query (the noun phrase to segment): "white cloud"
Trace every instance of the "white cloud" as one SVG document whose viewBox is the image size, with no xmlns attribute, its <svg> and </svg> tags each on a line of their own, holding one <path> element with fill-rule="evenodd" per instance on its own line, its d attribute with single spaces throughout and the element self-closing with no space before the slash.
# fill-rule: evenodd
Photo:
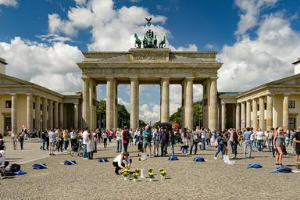
<svg viewBox="0 0 300 200">
<path fill-rule="evenodd" d="M 16 0 L 0 0 L 0 7 L 1 5 L 8 6 L 17 7 L 18 5 L 18 1 Z"/>
<path fill-rule="evenodd" d="M 218 81 L 219 91 L 230 91 L 232 87 L 236 91 L 243 91 L 267 82 L 270 81 L 292 75 L 293 67 L 291 63 L 299 57 L 300 47 L 300 34 L 292 29 L 289 20 L 284 18 L 283 13 L 277 13 L 266 16 L 259 22 L 260 24 L 256 32 L 257 38 L 250 38 L 249 36 L 245 35 L 232 46 L 225 45 L 222 50 L 220 55 L 218 57 L 219 60 L 224 63 L 219 72 L 220 77 Z M 235 80 L 231 80 L 232 77 Z"/>
<path fill-rule="evenodd" d="M 207 49 L 212 50 L 214 47 L 214 45 L 210 44 L 206 44 L 205 47 Z"/>
<path fill-rule="evenodd" d="M 248 30 L 254 27 L 258 24 L 258 20 L 261 9 L 263 9 L 272 6 L 276 4 L 278 0 L 235 0 L 235 4 L 240 8 L 241 12 L 240 16 L 240 20 L 238 24 L 238 29 L 235 33 L 237 34 L 235 35 L 241 35 L 245 34 Z"/>
<path fill-rule="evenodd" d="M 122 98 L 118 97 L 118 104 L 124 105 L 126 108 L 129 113 L 130 111 L 130 103 L 123 100 Z"/>
<path fill-rule="evenodd" d="M 194 44 L 190 44 L 186 47 L 181 47 L 183 46 L 176 48 L 178 49 L 174 49 L 170 48 L 171 50 L 178 51 L 197 51 L 198 49 L 196 45 Z"/>
<path fill-rule="evenodd" d="M 154 123 L 158 121 L 159 121 L 160 117 L 160 105 L 156 104 L 152 105 L 146 104 L 144 104 L 140 106 L 140 110 L 139 115 L 140 119 L 146 122 L 146 123 L 150 123 L 150 120 L 153 124 Z"/>
<path fill-rule="evenodd" d="M 7 74 L 22 79 L 27 80 L 56 91 L 81 91 L 81 73 L 76 63 L 82 61 L 83 57 L 82 53 L 75 47 L 59 42 L 53 44 L 53 46 L 48 46 L 42 43 L 32 42 L 23 40 L 19 37 L 16 37 L 9 43 L 4 42 L 0 43 L 0 53 L 1 57 L 5 58 L 8 64 L 7 68 Z"/>
<path fill-rule="evenodd" d="M 86 0 L 75 0 L 76 5 L 84 5 L 86 2 Z"/>
<path fill-rule="evenodd" d="M 60 36 L 56 34 L 48 34 L 46 35 L 38 35 L 37 37 L 41 39 L 44 42 L 53 43 L 57 42 L 61 42 L 63 43 L 67 41 L 73 41 L 68 37 L 66 37 Z"/>
</svg>

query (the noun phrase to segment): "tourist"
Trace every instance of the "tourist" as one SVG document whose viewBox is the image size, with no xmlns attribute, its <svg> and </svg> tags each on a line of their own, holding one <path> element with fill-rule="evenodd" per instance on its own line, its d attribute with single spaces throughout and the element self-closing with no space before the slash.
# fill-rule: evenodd
<svg viewBox="0 0 300 200">
<path fill-rule="evenodd" d="M 167 147 L 169 140 L 169 135 L 167 131 L 167 129 L 164 125 L 161 129 L 162 130 L 161 133 L 161 140 L 160 138 L 161 144 L 161 156 L 166 156 L 167 152 Z"/>
<path fill-rule="evenodd" d="M 132 128 L 129 129 L 130 136 L 129 143 L 132 144 L 133 144 L 133 142 L 134 132 Z"/>
<path fill-rule="evenodd" d="M 221 152 L 222 158 L 220 159 L 223 159 L 224 153 L 224 144 L 225 138 L 224 138 L 222 133 L 220 131 L 218 138 L 216 140 L 217 147 L 217 151 L 214 157 L 215 160 L 217 160 L 217 157 L 220 152 Z"/>
<path fill-rule="evenodd" d="M 87 127 L 86 126 L 85 130 L 82 135 L 83 140 L 84 152 L 83 157 L 84 159 L 88 159 L 87 147 L 88 141 L 88 136 L 89 128 Z"/>
<path fill-rule="evenodd" d="M 45 150 L 46 139 L 46 135 L 45 131 L 43 131 L 41 136 L 42 142 L 42 146 L 41 144 L 40 150 Z"/>
<path fill-rule="evenodd" d="M 72 131 L 70 132 L 71 146 L 72 150 L 74 146 L 75 145 L 77 144 L 77 134 L 75 130 L 73 128 Z"/>
<path fill-rule="evenodd" d="M 108 133 L 106 129 L 105 128 L 102 134 L 103 141 L 104 147 L 105 149 L 107 146 Z"/>
<path fill-rule="evenodd" d="M 275 146 L 277 151 L 276 157 L 276 161 L 275 165 L 282 165 L 283 147 L 284 149 L 285 141 L 285 137 L 283 132 L 283 128 L 281 127 L 279 127 L 277 131 L 274 136 L 273 142 L 273 146 Z"/>
<path fill-rule="evenodd" d="M 130 157 L 129 158 L 129 153 L 127 152 L 123 152 L 117 156 L 113 161 L 113 165 L 115 168 L 115 174 L 119 175 L 120 174 L 119 172 L 120 168 L 122 170 L 130 169 L 130 167 L 132 163 L 132 161 Z"/>
<path fill-rule="evenodd" d="M 232 131 L 232 146 L 234 157 L 233 155 L 232 159 L 236 159 L 237 157 L 237 148 L 239 143 L 238 139 L 238 135 L 236 131 L 235 130 L 234 128 Z"/>
<path fill-rule="evenodd" d="M 199 132 L 199 134 L 201 137 L 201 144 L 202 142 L 201 146 L 201 150 L 205 150 L 206 148 L 206 133 L 203 127 L 201 131 L 199 126 L 196 127 L 196 132 Z"/>
<path fill-rule="evenodd" d="M 256 133 L 256 135 L 257 147 L 259 152 L 263 152 L 263 142 L 264 144 L 263 136 L 264 134 L 262 130 L 260 129 L 258 129 Z"/>
<path fill-rule="evenodd" d="M 0 150 L 4 150 L 5 148 L 5 143 L 3 137 L 3 136 L 0 132 Z"/>
<path fill-rule="evenodd" d="M 299 162 L 300 148 L 300 127 L 299 125 L 297 132 L 294 134 L 293 143 L 295 143 L 295 156 L 296 162 Z"/>
<path fill-rule="evenodd" d="M 57 128 L 55 132 L 56 134 L 57 140 L 56 140 L 58 153 L 60 150 L 62 153 L 63 149 L 63 142 L 64 144 L 63 136 L 63 132 L 62 132 L 58 129 Z"/>
<path fill-rule="evenodd" d="M 47 130 L 45 130 L 46 136 L 46 150 L 49 151 L 49 143 L 50 143 L 49 139 L 49 135 Z"/>
<path fill-rule="evenodd" d="M 181 139 L 182 143 L 181 149 L 182 155 L 187 155 L 188 147 L 189 149 L 188 140 L 187 134 L 185 131 L 182 136 L 182 141 Z"/>
<path fill-rule="evenodd" d="M 25 136 L 23 132 L 20 132 L 18 136 L 18 139 L 20 143 L 20 149 L 23 150 L 24 142 L 24 138 Z"/>
<path fill-rule="evenodd" d="M 4 176 L 5 169 L 9 164 L 8 160 L 7 162 L 5 156 L 5 152 L 4 150 L 0 150 L 0 170 L 1 176 Z"/>
<path fill-rule="evenodd" d="M 207 129 L 205 129 L 205 135 L 206 133 L 205 139 L 206 137 L 206 142 L 207 146 L 210 145 L 211 145 L 210 142 L 211 134 L 209 130 Z"/>
<path fill-rule="evenodd" d="M 56 141 L 56 137 L 57 137 L 55 132 L 53 130 L 49 129 L 48 134 L 50 146 L 49 144 L 49 155 L 55 155 L 54 152 L 55 143 L 58 141 Z"/>
<path fill-rule="evenodd" d="M 17 135 L 14 130 L 11 135 L 11 141 L 13 144 L 13 149 L 16 150 L 17 148 L 17 141 L 18 143 Z"/>
<path fill-rule="evenodd" d="M 143 152 L 148 154 L 149 152 L 149 157 L 151 157 L 151 144 L 152 136 L 151 131 L 148 125 L 145 128 L 145 129 L 142 134 L 143 138 Z"/>
<path fill-rule="evenodd" d="M 94 145 L 94 140 L 91 132 L 89 130 L 88 132 L 86 144 L 87 148 L 88 159 L 91 160 L 93 159 Z"/>
<path fill-rule="evenodd" d="M 243 135 L 244 141 L 244 156 L 246 159 L 246 155 L 248 151 L 248 157 L 251 158 L 252 145 L 251 136 L 253 135 L 251 129 L 252 128 L 247 127 L 246 130 Z"/>
<path fill-rule="evenodd" d="M 223 135 L 224 140 L 223 147 L 224 155 L 228 155 L 228 143 L 229 137 L 229 133 L 226 129 L 226 131 L 224 131 L 222 135 Z"/>
<path fill-rule="evenodd" d="M 229 133 L 229 143 L 231 147 L 231 153 L 234 154 L 234 144 L 232 143 L 234 143 L 233 139 L 233 135 L 235 131 L 235 129 L 234 131 L 231 127 L 228 131 Z"/>
<path fill-rule="evenodd" d="M 122 152 L 122 130 L 119 128 L 117 128 L 116 135 L 117 149 L 117 153 Z"/>
<path fill-rule="evenodd" d="M 139 129 L 137 128 L 134 134 L 134 144 L 136 145 L 138 143 L 140 134 Z"/>
<path fill-rule="evenodd" d="M 123 150 L 124 152 L 128 152 L 128 146 L 130 138 L 131 137 L 127 126 L 124 126 L 124 129 L 122 133 L 122 138 Z"/>
<path fill-rule="evenodd" d="M 159 130 L 155 129 L 154 128 L 153 135 L 154 151 L 154 157 L 158 157 L 159 155 L 159 147 L 160 143 L 161 133 Z"/>
<path fill-rule="evenodd" d="M 67 130 L 65 130 L 67 129 L 63 130 L 63 138 L 64 146 L 64 150 L 67 151 L 69 144 L 69 134 Z"/>
<path fill-rule="evenodd" d="M 191 156 L 193 149 L 193 147 L 195 147 L 194 151 L 194 155 L 198 154 L 197 153 L 198 144 L 200 140 L 200 134 L 199 130 L 197 131 L 198 130 L 194 131 L 189 135 L 191 135 L 190 138 L 191 142 L 190 153 Z M 189 131 L 188 131 L 189 133 L 191 132 Z"/>
<path fill-rule="evenodd" d="M 98 135 L 96 132 L 97 131 L 92 131 L 92 135 L 94 143 L 94 153 L 97 153 L 97 149 Z"/>
</svg>

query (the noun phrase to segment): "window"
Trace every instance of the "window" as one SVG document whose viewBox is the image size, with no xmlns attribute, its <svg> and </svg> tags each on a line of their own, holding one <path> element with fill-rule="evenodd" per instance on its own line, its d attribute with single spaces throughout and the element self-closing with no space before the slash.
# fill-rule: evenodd
<svg viewBox="0 0 300 200">
<path fill-rule="evenodd" d="M 5 131 L 11 131 L 11 117 L 5 117 L 4 122 L 5 127 Z"/>
<path fill-rule="evenodd" d="M 11 108 L 11 100 L 7 100 L 5 103 L 5 108 Z"/>
<path fill-rule="evenodd" d="M 295 100 L 289 100 L 289 105 L 288 103 L 289 108 L 293 108 L 291 109 L 295 108 Z"/>
<path fill-rule="evenodd" d="M 288 127 L 291 129 L 295 129 L 296 127 L 296 118 L 289 118 L 288 123 Z"/>
</svg>

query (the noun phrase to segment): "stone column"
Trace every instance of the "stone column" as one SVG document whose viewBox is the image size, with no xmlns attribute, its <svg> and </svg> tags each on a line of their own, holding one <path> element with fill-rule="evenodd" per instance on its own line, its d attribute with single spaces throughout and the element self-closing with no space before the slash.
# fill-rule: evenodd
<svg viewBox="0 0 300 200">
<path fill-rule="evenodd" d="M 240 124 L 241 126 L 240 112 L 240 105 L 238 102 L 236 105 L 236 129 L 240 129 L 241 128 Z"/>
<path fill-rule="evenodd" d="M 136 116 L 136 122 L 138 129 L 139 127 L 139 83 L 138 81 L 137 88 L 137 101 Z"/>
<path fill-rule="evenodd" d="M 184 128 L 186 128 L 185 119 L 185 104 L 186 100 L 185 102 L 186 98 L 186 81 L 185 79 L 182 83 L 182 110 L 181 114 L 182 126 Z"/>
<path fill-rule="evenodd" d="M 284 94 L 283 101 L 283 114 L 282 129 L 283 127 L 284 131 L 287 131 L 288 127 L 289 111 L 288 102 L 289 104 L 289 94 Z"/>
<path fill-rule="evenodd" d="M 53 125 L 53 100 L 49 100 L 49 127 L 54 128 Z"/>
<path fill-rule="evenodd" d="M 251 127 L 251 104 L 250 100 L 247 100 L 246 105 L 246 127 Z"/>
<path fill-rule="evenodd" d="M 257 125 L 257 101 L 258 100 L 254 99 L 252 101 L 252 109 L 253 107 L 252 113 L 253 125 L 253 129 L 256 130 L 257 130 L 258 126 Z"/>
<path fill-rule="evenodd" d="M 56 100 L 54 103 L 54 127 L 57 128 L 59 127 L 58 122 L 59 122 L 58 107 L 58 103 Z"/>
<path fill-rule="evenodd" d="M 50 128 L 48 126 L 47 118 L 48 120 L 47 106 L 47 102 L 48 102 L 46 98 L 43 98 L 42 109 L 42 122 L 43 130 Z"/>
<path fill-rule="evenodd" d="M 79 110 L 78 106 L 79 104 L 78 103 L 74 103 L 74 129 L 78 129 L 78 123 L 79 121 L 78 122 Z"/>
<path fill-rule="evenodd" d="M 226 106 L 226 105 L 223 101 L 221 104 L 221 130 L 225 130 L 225 118 L 226 120 L 225 114 L 226 110 L 225 112 Z"/>
<path fill-rule="evenodd" d="M 131 90 L 130 99 L 131 110 L 130 115 L 130 128 L 138 128 L 137 119 L 138 116 L 137 115 L 139 107 L 138 106 L 138 88 L 139 90 L 138 78 L 130 78 L 131 83 L 130 84 L 130 92 Z"/>
<path fill-rule="evenodd" d="M 246 107 L 245 109 L 246 105 L 245 107 L 245 102 L 242 102 L 241 105 L 241 129 L 247 128 L 246 127 Z"/>
<path fill-rule="evenodd" d="M 261 97 L 259 99 L 259 128 L 264 131 L 265 129 L 265 125 L 264 110 L 264 99 L 265 98 Z"/>
<path fill-rule="evenodd" d="M 209 127 L 211 130 L 215 130 L 217 127 L 217 78 L 211 78 L 210 88 L 209 105 Z"/>
<path fill-rule="evenodd" d="M 89 113 L 90 117 L 89 115 L 90 123 L 88 124 L 88 128 L 89 126 L 90 130 L 93 130 L 95 128 L 94 125 L 94 120 L 95 104 L 94 99 L 95 101 L 94 95 L 95 91 L 94 90 L 94 84 L 95 84 L 94 80 L 90 80 L 89 83 L 89 105 L 90 111 Z"/>
<path fill-rule="evenodd" d="M 185 100 L 186 100 L 185 105 L 185 126 L 190 130 L 194 129 L 193 128 L 193 79 L 195 78 L 186 78 L 186 90 L 185 95 L 186 93 Z"/>
<path fill-rule="evenodd" d="M 40 97 L 37 96 L 35 100 L 35 126 L 36 130 L 40 130 L 41 128 L 40 124 L 41 122 L 40 109 L 41 101 Z"/>
<path fill-rule="evenodd" d="M 272 104 L 273 100 L 272 95 L 268 95 L 267 98 L 267 106 L 266 119 L 267 123 L 265 124 L 267 125 L 266 129 L 269 130 L 272 128 L 272 112 L 273 108 Z"/>
<path fill-rule="evenodd" d="M 13 130 L 16 134 L 18 130 L 17 129 L 17 94 L 13 93 L 12 95 L 11 93 L 11 103 L 12 101 L 11 106 L 11 126 L 12 126 L 11 128 L 12 132 Z"/>
<path fill-rule="evenodd" d="M 113 126 L 115 129 L 118 128 L 118 105 L 117 107 L 118 103 L 118 91 L 117 93 L 118 84 L 116 80 L 115 79 L 113 86 L 113 100 L 112 98 L 113 102 L 113 115 L 114 121 Z"/>
<path fill-rule="evenodd" d="M 28 133 L 32 133 L 33 129 L 33 105 L 32 94 L 30 93 L 31 94 L 27 94 L 27 119 L 26 126 Z"/>
<path fill-rule="evenodd" d="M 82 125 L 83 129 L 84 129 L 90 125 L 90 114 L 89 97 L 89 85 L 90 79 L 88 78 L 83 78 L 83 90 L 82 97 L 83 95 L 82 112 Z"/>
<path fill-rule="evenodd" d="M 162 78 L 161 83 L 161 91 L 162 89 L 161 96 L 161 122 L 166 123 L 170 122 L 169 121 L 169 84 L 170 78 Z"/>
<path fill-rule="evenodd" d="M 61 103 L 59 105 L 59 125 L 62 130 L 62 128 L 66 128 L 68 127 L 64 127 L 64 105 L 65 104 Z"/>
<path fill-rule="evenodd" d="M 107 80 L 106 100 L 106 128 L 109 129 L 113 128 L 114 115 L 113 112 L 113 92 L 114 80 L 113 78 L 110 78 L 108 79 Z"/>
</svg>

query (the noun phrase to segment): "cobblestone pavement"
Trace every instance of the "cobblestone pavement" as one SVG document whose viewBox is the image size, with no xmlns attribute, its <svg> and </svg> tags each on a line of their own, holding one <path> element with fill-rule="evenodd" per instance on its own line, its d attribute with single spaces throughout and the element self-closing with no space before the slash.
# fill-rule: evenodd
<svg viewBox="0 0 300 200">
<path fill-rule="evenodd" d="M 69 155 L 63 154 L 45 158 L 32 162 L 27 163 L 22 165 L 22 170 L 27 171 L 26 175 L 13 177 L 0 180 L 0 200 L 13 199 L 108 199 L 224 199 L 295 199 L 299 198 L 299 194 L 296 189 L 300 182 L 300 173 L 291 173 L 287 174 L 275 173 L 270 173 L 270 171 L 276 168 L 275 161 L 270 152 L 258 153 L 254 151 L 254 159 L 242 159 L 243 155 L 239 154 L 235 164 L 231 166 L 224 164 L 220 157 L 216 160 L 212 159 L 215 152 L 215 147 L 210 147 L 206 150 L 197 153 L 204 157 L 208 161 L 203 163 L 197 163 L 193 162 L 194 155 L 183 156 L 179 155 L 179 161 L 168 161 L 168 157 L 163 157 L 151 158 L 146 161 L 138 161 L 136 146 L 132 145 L 128 147 L 133 160 L 132 169 L 137 167 L 146 169 L 150 167 L 154 168 L 154 171 L 157 175 L 159 169 L 163 168 L 167 169 L 168 179 L 161 180 L 158 174 L 153 182 L 146 178 L 137 182 L 123 180 L 122 176 L 115 175 L 111 160 L 117 155 L 115 147 L 111 146 L 106 149 L 100 146 L 98 153 L 94 155 L 95 160 L 87 160 L 77 157 L 72 158 L 77 161 L 78 164 L 74 166 L 67 166 L 60 164 L 65 160 L 71 158 Z M 49 169 L 41 170 L 33 170 L 31 165 L 38 162 L 45 162 L 49 167 Z M 295 170 L 295 162 L 293 156 L 287 156 L 283 158 L 283 163 L 290 166 Z M 264 166 L 260 169 L 245 169 L 249 163 L 258 163 Z M 108 156 L 109 163 L 97 163 L 96 157 Z M 179 147 L 176 147 L 177 153 L 179 153 Z M 239 148 L 239 152 L 242 153 L 242 148 Z"/>
</svg>

